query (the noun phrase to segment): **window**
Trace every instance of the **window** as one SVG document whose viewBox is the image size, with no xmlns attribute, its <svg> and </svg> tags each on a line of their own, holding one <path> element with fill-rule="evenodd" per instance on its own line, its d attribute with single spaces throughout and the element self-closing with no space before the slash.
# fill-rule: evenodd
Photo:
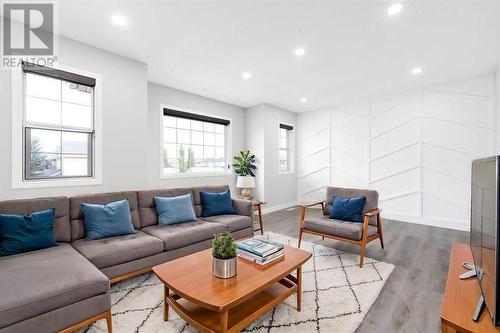
<svg viewBox="0 0 500 333">
<path fill-rule="evenodd" d="M 23 122 L 22 126 L 23 136 L 23 177 L 24 181 L 70 178 L 92 178 L 94 173 L 94 95 L 95 79 L 55 69 L 23 63 Z"/>
<path fill-rule="evenodd" d="M 228 134 L 230 121 L 226 120 L 187 112 L 164 108 L 163 111 L 163 147 L 162 172 L 164 176 L 184 174 L 213 174 L 224 173 L 228 171 L 228 155 L 227 150 Z"/>
<path fill-rule="evenodd" d="M 280 124 L 279 133 L 279 161 L 280 159 L 279 168 L 280 171 L 291 171 L 290 159 L 291 152 L 290 145 L 291 139 L 290 139 L 293 128 L 291 125 Z"/>
</svg>

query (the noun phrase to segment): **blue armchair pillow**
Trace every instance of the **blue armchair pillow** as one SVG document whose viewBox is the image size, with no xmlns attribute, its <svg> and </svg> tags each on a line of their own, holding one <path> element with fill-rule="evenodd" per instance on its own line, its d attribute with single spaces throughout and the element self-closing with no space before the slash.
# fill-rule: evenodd
<svg viewBox="0 0 500 333">
<path fill-rule="evenodd" d="M 131 234 L 135 233 L 131 218 L 128 200 L 127 199 L 114 202 L 104 205 L 83 203 L 82 208 L 84 217 L 85 233 L 86 233 L 85 240 L 95 240 L 115 236 Z"/>
<path fill-rule="evenodd" d="M 191 194 L 187 194 L 182 196 L 170 197 L 154 197 L 154 201 L 156 209 L 158 216 L 158 223 L 161 225 L 168 225 L 173 224 L 193 221 L 197 220 L 193 207 L 192 203 Z"/>
<path fill-rule="evenodd" d="M 218 193 L 214 192 L 200 192 L 201 201 L 202 207 L 202 211 L 201 216 L 206 217 L 218 215 L 233 214 L 237 214 L 232 204 L 231 195 L 229 190 L 227 191 Z"/>
<path fill-rule="evenodd" d="M 53 232 L 53 227 L 55 216 L 55 209 L 52 208 L 47 210 L 35 212 L 27 215 L 0 214 L 0 256 L 5 256 L 52 247 L 57 245 Z"/>
<path fill-rule="evenodd" d="M 332 207 L 330 213 L 330 218 L 352 222 L 363 222 L 363 209 L 366 201 L 366 197 L 362 196 L 358 197 L 347 198 L 337 197 L 334 196 L 331 203 Z"/>
</svg>

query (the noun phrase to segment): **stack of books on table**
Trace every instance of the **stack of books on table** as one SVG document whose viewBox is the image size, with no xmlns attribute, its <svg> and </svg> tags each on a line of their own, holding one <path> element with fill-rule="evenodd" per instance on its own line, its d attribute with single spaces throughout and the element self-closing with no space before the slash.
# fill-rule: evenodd
<svg viewBox="0 0 500 333">
<path fill-rule="evenodd" d="M 237 243 L 237 252 L 238 256 L 242 258 L 253 262 L 259 265 L 265 265 L 283 258 L 284 254 L 283 244 L 271 241 L 261 236 L 257 236 L 247 240 L 242 241 Z"/>
</svg>

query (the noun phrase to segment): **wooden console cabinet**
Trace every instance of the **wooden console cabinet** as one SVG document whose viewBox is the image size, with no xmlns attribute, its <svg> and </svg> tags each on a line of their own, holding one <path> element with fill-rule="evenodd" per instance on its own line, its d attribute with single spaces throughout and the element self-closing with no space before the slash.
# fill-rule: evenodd
<svg viewBox="0 0 500 333">
<path fill-rule="evenodd" d="M 486 309 L 481 316 L 477 323 L 471 319 L 480 296 L 480 289 L 477 280 L 473 278 L 466 280 L 461 280 L 457 277 L 466 271 L 462 264 L 465 262 L 472 262 L 472 254 L 469 244 L 455 244 L 452 250 L 448 275 L 447 282 L 442 305 L 441 316 L 442 333 L 489 333 L 491 332 L 500 333 L 500 327 L 495 327 Z"/>
</svg>

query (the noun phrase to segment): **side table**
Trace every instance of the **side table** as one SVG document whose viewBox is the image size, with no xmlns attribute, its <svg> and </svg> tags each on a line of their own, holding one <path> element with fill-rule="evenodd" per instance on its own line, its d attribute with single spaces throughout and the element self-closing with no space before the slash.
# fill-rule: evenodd
<svg viewBox="0 0 500 333">
<path fill-rule="evenodd" d="M 262 201 L 252 201 L 254 213 L 256 210 L 258 213 L 259 225 L 259 229 L 253 231 L 260 231 L 261 235 L 263 235 L 263 228 L 262 209 L 262 205 L 266 203 Z"/>
</svg>

